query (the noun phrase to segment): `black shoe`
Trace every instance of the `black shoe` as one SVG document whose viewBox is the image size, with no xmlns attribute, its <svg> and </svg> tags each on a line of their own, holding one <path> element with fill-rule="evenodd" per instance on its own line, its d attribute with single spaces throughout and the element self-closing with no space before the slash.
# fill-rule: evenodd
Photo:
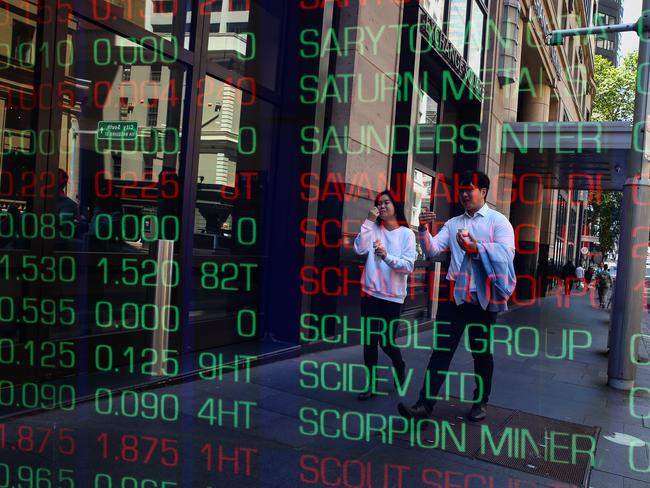
<svg viewBox="0 0 650 488">
<path fill-rule="evenodd" d="M 398 403 L 398 409 L 399 413 L 405 418 L 410 419 L 423 419 L 431 417 L 431 411 L 426 408 L 424 404 L 420 403 L 417 403 L 410 407 L 407 406 L 402 403 Z"/>
<path fill-rule="evenodd" d="M 364 401 L 369 399 L 375 396 L 375 395 L 373 392 L 369 390 L 370 391 L 364 392 L 359 394 L 357 398 L 360 401 Z"/>
<path fill-rule="evenodd" d="M 405 377 L 405 364 L 402 364 L 401 368 L 395 368 L 395 370 L 397 378 L 394 377 L 394 385 L 395 389 L 398 389 L 398 383 L 397 383 L 399 380 L 399 386 L 403 388 Z"/>
<path fill-rule="evenodd" d="M 467 416 L 468 419 L 473 422 L 477 422 L 482 420 L 486 418 L 487 414 L 486 405 L 483 403 L 479 403 L 474 405 L 468 413 Z"/>
</svg>

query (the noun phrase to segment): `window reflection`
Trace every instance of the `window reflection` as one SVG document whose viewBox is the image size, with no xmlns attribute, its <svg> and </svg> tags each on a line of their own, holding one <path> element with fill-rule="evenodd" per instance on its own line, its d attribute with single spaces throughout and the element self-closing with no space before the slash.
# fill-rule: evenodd
<svg viewBox="0 0 650 488">
<path fill-rule="evenodd" d="M 471 14 L 471 26 L 469 44 L 470 42 L 468 57 L 469 66 L 473 69 L 476 74 L 480 73 L 481 64 L 483 49 L 482 51 L 483 42 L 485 15 L 476 0 L 473 0 Z"/>
<path fill-rule="evenodd" d="M 172 57 L 166 57 L 126 38 L 110 34 L 85 21 L 75 19 L 70 25 L 70 45 L 74 45 L 66 80 L 71 88 L 71 102 L 62 115 L 61 148 L 58 167 L 68 178 L 62 192 L 79 206 L 77 240 L 61 243 L 61 247 L 76 250 L 110 252 L 147 252 L 156 239 L 174 237 L 161 234 L 161 219 L 179 199 L 177 178 L 181 131 L 181 119 L 185 74 L 184 67 Z"/>
<path fill-rule="evenodd" d="M 412 193 L 412 202 L 411 211 L 409 217 L 409 223 L 412 229 L 416 231 L 419 224 L 419 214 L 424 210 L 429 210 L 430 208 L 433 177 L 425 172 L 415 169 L 414 171 Z M 417 259 L 425 259 L 426 257 L 418 242 L 417 245 Z"/>
<path fill-rule="evenodd" d="M 439 106 L 437 102 L 425 92 L 421 90 L 419 92 L 418 115 L 418 132 L 421 138 L 421 143 L 420 150 L 415 152 L 413 157 L 415 163 L 424 167 L 434 169 L 435 167 L 435 154 L 436 126 L 438 119 Z"/>
<path fill-rule="evenodd" d="M 207 76 L 199 102 L 202 109 L 200 149 L 195 209 L 193 289 L 191 308 L 192 322 L 214 326 L 217 320 L 229 320 L 243 308 L 256 309 L 259 298 L 261 239 L 262 224 L 260 220 L 263 198 L 261 186 L 269 160 L 270 143 L 269 134 L 273 124 L 273 111 L 270 105 L 231 85 Z M 214 346 L 229 338 L 207 333 L 200 347 Z M 233 278 L 232 286 L 216 287 L 213 275 Z M 236 334 L 229 340 L 237 340 Z"/>
<path fill-rule="evenodd" d="M 449 7 L 448 36 L 451 42 L 461 55 L 464 55 L 465 51 L 464 47 L 465 41 L 465 33 L 467 25 L 467 0 L 450 0 Z"/>
<path fill-rule="evenodd" d="M 441 27 L 443 23 L 444 7 L 444 1 L 440 0 L 421 0 L 420 5 L 433 19 Z"/>
<path fill-rule="evenodd" d="M 205 94 L 202 113 L 201 134 L 201 148 L 199 158 L 197 202 L 195 228 L 195 248 L 218 250 L 224 251 L 231 248 L 232 238 L 232 218 L 233 204 L 231 196 L 234 192 L 236 181 L 237 162 L 240 122 L 243 94 L 233 86 L 212 78 L 208 77 L 205 84 Z"/>
<path fill-rule="evenodd" d="M 189 50 L 189 35 L 192 16 L 192 5 L 195 1 L 191 0 L 93 0 L 93 17 L 98 21 L 116 19 L 122 19 L 127 20 L 149 31 L 168 39 L 173 38 Z M 182 11 L 185 3 L 186 12 Z"/>
<path fill-rule="evenodd" d="M 36 5 L 32 2 L 23 2 L 21 8 L 3 11 L 0 21 L 0 249 L 28 249 L 33 238 L 38 238 L 38 229 L 35 225 L 33 201 L 35 196 L 36 184 L 39 179 L 54 187 L 56 178 L 55 174 L 39 175 L 35 173 L 36 156 L 44 151 L 40 146 L 35 124 L 35 117 L 38 108 L 34 87 L 36 83 L 35 72 L 36 50 Z"/>
</svg>

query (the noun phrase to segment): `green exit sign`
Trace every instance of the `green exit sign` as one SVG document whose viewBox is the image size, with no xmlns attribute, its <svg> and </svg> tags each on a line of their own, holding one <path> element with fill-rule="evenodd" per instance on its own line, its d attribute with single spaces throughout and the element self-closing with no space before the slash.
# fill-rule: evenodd
<svg viewBox="0 0 650 488">
<path fill-rule="evenodd" d="M 113 121 L 99 121 L 97 129 L 97 138 L 100 139 L 127 140 L 135 140 L 137 135 L 137 130 L 138 126 L 137 122 Z"/>
</svg>

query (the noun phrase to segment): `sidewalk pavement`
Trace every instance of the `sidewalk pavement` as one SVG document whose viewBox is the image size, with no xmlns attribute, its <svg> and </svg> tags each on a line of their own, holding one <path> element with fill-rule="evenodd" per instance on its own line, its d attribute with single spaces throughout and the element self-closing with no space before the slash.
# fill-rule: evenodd
<svg viewBox="0 0 650 488">
<path fill-rule="evenodd" d="M 423 350 L 401 349 L 408 367 L 413 369 L 413 380 L 403 399 L 385 382 L 386 395 L 359 402 L 354 393 L 301 388 L 301 361 L 362 364 L 362 349 L 359 345 L 312 353 L 250 369 L 249 383 L 242 369 L 236 382 L 232 372 L 219 380 L 200 380 L 153 390 L 158 397 L 156 420 L 144 418 L 152 400 L 131 394 L 123 403 L 89 402 L 78 406 L 74 412 L 55 411 L 17 419 L 4 425 L 8 443 L 0 461 L 10 466 L 29 463 L 54 469 L 73 468 L 78 486 L 97 486 L 97 472 L 111 476 L 115 487 L 125 475 L 156 480 L 158 487 L 165 480 L 192 487 L 281 487 L 304 486 L 413 487 L 550 487 L 569 486 L 546 478 L 439 450 L 411 447 L 407 442 L 382 443 L 380 436 L 358 441 L 304 435 L 299 431 L 312 426 L 301 417 L 300 408 L 335 409 L 342 415 L 347 411 L 395 415 L 398 401 L 410 403 L 416 400 L 430 352 Z M 632 417 L 629 394 L 606 387 L 608 312 L 591 306 L 588 297 L 571 296 L 568 308 L 564 298 L 556 295 L 541 299 L 533 306 L 520 306 L 501 315 L 498 322 L 519 330 L 519 356 L 509 353 L 504 343 L 495 345 L 495 371 L 490 405 L 580 424 L 601 427 L 594 464 L 587 487 L 650 487 L 650 463 L 648 444 L 650 440 L 650 421 Z M 22 452 L 12 435 L 23 425 L 74 429 L 78 447 L 74 455 L 64 454 L 54 442 L 37 456 Z M 178 466 L 168 466 L 174 456 L 157 450 L 145 464 L 143 450 L 137 463 L 123 453 L 125 433 L 178 440 L 179 452 Z M 450 370 L 472 373 L 472 358 L 461 342 Z M 208 417 L 218 411 L 219 401 L 229 410 L 241 413 L 251 406 L 249 418 L 238 414 L 238 428 L 233 426 L 235 416 L 224 412 L 222 426 Z M 638 395 L 633 407 L 638 415 L 650 414 L 650 393 Z M 650 387 L 650 366 L 638 366 L 637 386 Z M 170 403 L 175 395 L 179 400 L 179 419 L 174 419 L 173 405 L 163 410 L 163 395 Z M 540 352 L 534 355 L 531 327 L 540 332 Z M 328 418 L 320 428 L 332 432 L 337 423 Z M 431 343 L 432 331 L 422 332 L 420 344 Z M 124 414 L 137 404 L 141 413 L 131 418 Z M 650 335 L 650 314 L 644 313 L 644 330 Z M 499 327 L 497 337 L 504 338 L 509 331 Z M 380 353 L 380 365 L 389 365 L 387 357 Z M 640 350 L 641 358 L 650 358 L 649 349 Z M 465 388 L 471 398 L 473 379 Z M 470 406 L 465 403 L 458 412 L 463 414 Z M 638 447 L 630 448 L 625 442 L 638 442 Z M 329 372 L 325 378 L 330 385 L 334 381 Z M 457 384 L 451 394 L 460 395 Z M 570 351 L 570 338 L 577 347 Z"/>
</svg>

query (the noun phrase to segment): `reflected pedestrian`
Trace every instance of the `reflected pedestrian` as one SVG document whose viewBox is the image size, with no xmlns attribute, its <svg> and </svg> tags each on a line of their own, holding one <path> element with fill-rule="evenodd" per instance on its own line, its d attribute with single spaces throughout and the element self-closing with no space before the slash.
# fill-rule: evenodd
<svg viewBox="0 0 650 488">
<path fill-rule="evenodd" d="M 581 264 L 579 264 L 575 271 L 575 276 L 577 280 L 577 287 L 581 289 L 585 287 L 585 282 L 584 284 L 585 276 L 585 271 Z"/>
<path fill-rule="evenodd" d="M 599 301 L 600 308 L 605 308 L 607 301 L 606 301 L 608 294 L 610 288 L 612 284 L 612 279 L 610 274 L 608 270 L 608 265 L 604 263 L 602 270 L 597 274 L 596 279 L 596 285 L 598 293 Z"/>
<path fill-rule="evenodd" d="M 565 295 L 570 295 L 571 290 L 572 286 L 575 276 L 576 269 L 573 264 L 569 259 L 562 269 L 561 273 L 561 277 L 564 284 L 564 289 Z"/>
<path fill-rule="evenodd" d="M 436 220 L 434 212 L 421 212 L 418 239 L 429 257 L 451 250 L 451 260 L 447 279 L 452 283 L 455 308 L 450 326 L 443 331 L 438 324 L 436 347 L 430 357 L 424 382 L 417 402 L 410 407 L 400 403 L 397 408 L 404 418 L 422 419 L 430 416 L 434 405 L 431 395 L 437 395 L 444 381 L 454 354 L 467 324 L 473 324 L 468 330 L 468 337 L 474 362 L 476 384 L 471 409 L 467 417 L 472 421 L 480 421 L 487 416 L 486 405 L 490 396 L 493 371 L 493 358 L 490 348 L 483 345 L 490 343 L 492 325 L 496 322 L 498 312 L 507 310 L 507 300 L 514 291 L 516 280 L 513 263 L 515 252 L 514 230 L 508 219 L 498 211 L 490 209 L 486 203 L 490 180 L 486 174 L 478 171 L 467 171 L 460 176 L 459 199 L 466 212 L 447 221 L 434 237 L 428 232 L 427 225 Z"/>
<path fill-rule="evenodd" d="M 405 365 L 399 348 L 393 345 L 396 337 L 397 327 L 391 327 L 391 321 L 400 318 L 402 305 L 407 293 L 407 282 L 409 274 L 413 272 L 416 255 L 415 237 L 406 220 L 403 205 L 393 200 L 390 192 L 386 190 L 378 195 L 354 242 L 354 247 L 357 254 L 367 256 L 362 280 L 361 314 L 365 319 L 366 326 L 373 332 L 379 332 L 381 320 L 368 320 L 368 318 L 376 318 L 385 320 L 389 333 L 393 335 L 389 338 L 366 332 L 363 337 L 364 353 L 364 362 L 369 374 L 367 390 L 358 396 L 358 400 L 367 400 L 374 396 L 376 391 L 371 370 L 378 363 L 378 345 L 393 363 L 395 379 L 402 384 L 405 376 Z"/>
</svg>

